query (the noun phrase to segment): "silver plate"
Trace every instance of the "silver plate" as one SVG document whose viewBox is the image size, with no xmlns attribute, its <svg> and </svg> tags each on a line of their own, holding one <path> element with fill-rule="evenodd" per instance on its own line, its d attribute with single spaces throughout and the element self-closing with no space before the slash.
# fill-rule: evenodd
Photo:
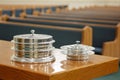
<svg viewBox="0 0 120 80">
<path fill-rule="evenodd" d="M 12 62 L 13 61 L 25 63 L 43 63 L 55 61 L 55 57 L 53 55 L 41 58 L 30 58 L 18 57 L 14 55 L 11 57 Z"/>
</svg>

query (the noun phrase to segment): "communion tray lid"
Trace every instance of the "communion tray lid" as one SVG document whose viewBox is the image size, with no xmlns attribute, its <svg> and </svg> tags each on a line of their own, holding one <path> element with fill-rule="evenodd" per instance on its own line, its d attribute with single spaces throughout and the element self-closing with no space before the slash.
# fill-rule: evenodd
<svg viewBox="0 0 120 80">
<path fill-rule="evenodd" d="M 49 39 L 53 37 L 51 35 L 41 34 L 33 34 L 35 35 L 27 34 L 21 34 L 23 35 L 18 35 L 14 36 L 14 38 L 25 39 L 41 39 L 39 40 Z"/>
</svg>

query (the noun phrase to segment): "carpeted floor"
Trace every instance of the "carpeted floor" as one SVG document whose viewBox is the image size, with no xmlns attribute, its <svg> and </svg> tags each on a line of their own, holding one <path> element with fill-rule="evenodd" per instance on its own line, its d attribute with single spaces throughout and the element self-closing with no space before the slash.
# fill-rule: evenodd
<svg viewBox="0 0 120 80">
<path fill-rule="evenodd" d="M 108 76 L 100 77 L 100 78 L 97 78 L 93 80 L 120 80 L 120 69 L 119 70 L 117 73 L 114 73 L 106 76 Z M 119 67 L 120 68 L 120 67 Z"/>
</svg>

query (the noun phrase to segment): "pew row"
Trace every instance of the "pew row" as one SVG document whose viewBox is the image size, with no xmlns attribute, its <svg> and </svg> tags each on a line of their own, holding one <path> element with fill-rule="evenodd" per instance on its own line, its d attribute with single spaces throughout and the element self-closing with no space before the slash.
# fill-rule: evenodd
<svg viewBox="0 0 120 80">
<path fill-rule="evenodd" d="M 8 5 L 4 4 L 1 4 L 0 7 L 2 9 L 9 9 L 18 8 L 16 9 L 23 8 L 36 8 L 37 7 L 42 8 L 47 7 L 51 7 L 64 6 L 68 6 L 66 5 L 39 5 L 41 4 L 35 5 L 34 5 L 30 4 L 32 5 L 28 4 L 29 5 L 23 4 L 16 4 L 18 5 L 12 4 L 6 4 Z"/>
<path fill-rule="evenodd" d="M 106 17 L 120 17 L 119 14 L 120 10 L 116 11 L 112 12 L 114 11 L 106 11 L 102 10 L 104 11 L 100 10 L 102 11 L 98 10 L 91 10 L 77 11 L 76 9 L 76 11 L 62 12 L 58 14 L 67 15 L 67 14 L 70 15 L 84 15 L 82 16 L 87 15 L 95 16 Z M 56 14 L 55 12 L 54 14 Z"/>
<path fill-rule="evenodd" d="M 62 12 L 58 14 L 57 12 L 56 13 L 52 13 L 52 11 L 48 10 L 48 13 L 38 14 L 42 12 L 38 10 L 36 10 L 38 12 L 35 15 L 37 15 L 37 16 L 40 15 L 40 16 L 46 16 L 46 17 L 49 17 L 52 16 L 52 17 L 74 17 L 76 18 L 79 17 L 79 18 L 105 19 L 105 20 L 120 20 L 119 18 L 119 12 L 116 12 L 116 13 L 115 12 L 114 13 L 111 11 L 111 12 L 109 12 L 109 14 L 104 11 L 98 12 L 98 11 L 97 12 L 96 11 L 90 11 L 90 10 L 87 10 L 87 12 L 86 11 L 76 11 L 76 12 L 75 11 L 73 12 L 73 11 L 65 12 L 64 10 L 63 13 Z M 27 13 L 27 15 L 29 14 L 29 15 L 33 15 L 31 13 Z M 28 10 L 30 12 L 30 10 Z M 95 13 L 93 14 L 93 12 Z M 119 11 L 119 10 L 118 10 Z M 51 13 L 51 14 L 50 13 Z M 109 14 L 110 14 L 110 15 Z"/>
<path fill-rule="evenodd" d="M 116 34 L 117 35 L 119 35 L 120 37 L 119 31 L 117 31 L 120 26 L 115 27 L 117 26 L 103 25 L 98 24 L 100 25 L 96 24 L 98 25 L 93 24 L 95 25 L 91 25 L 91 26 L 93 30 L 93 45 L 95 48 L 95 52 L 98 54 L 104 54 L 102 55 L 107 54 L 102 52 L 104 51 L 105 52 L 106 50 L 106 53 L 108 49 L 104 49 L 104 43 L 111 41 L 115 41 L 113 40 L 117 39 L 119 42 L 120 40 L 119 38 L 116 38 Z M 16 22 L 14 23 L 18 22 L 25 23 L 37 24 L 52 25 L 52 26 L 55 25 L 53 26 L 57 25 L 62 26 L 64 28 L 65 27 L 69 27 L 70 28 L 71 27 L 82 28 L 87 24 L 80 24 L 74 23 L 74 24 L 71 22 L 67 23 L 69 22 L 63 22 L 65 23 L 59 22 L 61 23 L 55 22 L 54 22 L 50 24 L 49 23 L 51 22 L 43 22 L 39 20 L 33 20 L 14 18 L 9 18 L 5 20 L 8 20 L 8 22 Z M 120 57 L 116 55 L 120 53 L 115 51 L 117 50 L 114 49 L 113 51 L 117 54 L 114 54 L 115 57 Z M 110 50 L 112 49 L 109 49 L 109 52 L 111 53 L 107 53 L 108 56 L 112 56 L 108 54 L 113 54 Z M 117 45 L 112 46 L 111 48 L 115 46 Z"/>
<path fill-rule="evenodd" d="M 81 19 L 77 18 L 72 18 L 66 17 L 68 18 L 60 17 L 55 17 L 47 16 L 49 17 L 41 16 L 27 15 L 26 13 L 22 13 L 20 16 L 20 18 L 34 19 L 45 20 L 52 20 L 59 21 L 57 20 L 62 21 L 66 21 L 79 22 L 84 22 L 96 24 L 103 24 L 116 25 L 120 22 L 118 21 L 104 20 L 95 20 L 93 19 L 94 20 L 90 19 L 79 18 Z"/>
<path fill-rule="evenodd" d="M 40 15 L 42 18 L 43 16 L 47 18 L 48 17 L 58 17 L 62 18 L 61 17 L 66 18 L 70 17 L 68 18 L 77 18 L 81 19 L 80 18 L 86 19 L 90 19 L 94 20 L 92 19 L 98 20 L 102 20 L 102 19 L 106 20 L 119 21 L 120 21 L 120 20 L 117 16 L 115 19 L 115 16 L 111 17 L 112 16 L 107 17 L 109 16 L 104 16 L 104 14 L 100 14 L 103 16 L 97 15 L 98 16 L 92 15 L 89 13 L 92 11 L 88 10 L 88 12 L 84 11 L 86 13 L 82 14 L 82 13 L 80 10 L 81 13 L 78 12 L 80 11 L 77 11 L 73 13 L 71 12 L 72 13 L 65 12 L 67 13 L 63 12 L 62 14 L 58 14 L 59 11 L 60 13 L 60 8 L 62 11 L 62 7 L 61 9 L 62 6 L 58 6 L 54 7 L 55 6 L 51 7 L 53 6 L 49 7 L 39 8 L 38 7 L 34 8 L 29 8 L 31 7 L 25 8 L 21 8 L 23 9 L 17 8 L 18 9 L 14 8 L 10 10 L 4 10 L 3 9 L 2 14 L 6 14 L 10 16 L 14 16 L 19 17 L 21 13 L 25 12 L 26 13 L 30 15 L 33 15 L 31 14 L 36 15 Z M 0 16 L 1 14 L 1 9 L 0 11 Z M 67 8 L 66 5 L 65 8 Z M 55 12 L 56 13 L 54 13 L 51 12 Z M 76 14 L 77 12 L 78 14 L 79 15 Z M 51 14 L 49 13 L 53 13 L 52 14 Z M 97 14 L 99 13 L 94 13 Z"/>
<path fill-rule="evenodd" d="M 59 5 L 61 6 L 57 5 L 59 6 L 55 5 L 57 6 L 51 6 L 47 7 L 49 6 L 44 7 L 46 6 L 42 7 L 39 7 L 35 6 L 37 7 L 33 6 L 35 7 L 30 6 L 32 7 L 28 6 L 30 7 L 25 7 L 25 6 L 22 8 L 15 7 L 11 9 L 12 10 L 12 14 L 10 10 L 8 10 L 3 11 L 3 14 L 12 15 L 16 15 L 16 13 L 15 12 L 20 9 L 23 9 L 21 10 L 27 13 L 28 14 L 32 14 L 30 15 L 34 14 L 38 14 L 42 15 L 39 13 L 43 12 L 43 15 L 41 16 L 56 16 L 63 17 L 61 16 L 67 17 L 65 16 L 73 17 L 77 17 L 75 18 L 82 16 L 80 17 L 87 18 L 97 19 L 95 18 L 100 19 L 98 18 L 103 19 L 107 19 L 105 18 L 112 20 L 110 19 L 116 20 L 120 20 L 118 17 L 119 17 L 119 10 L 118 8 L 117 12 L 113 12 L 112 10 L 109 10 L 109 12 L 104 10 L 99 12 L 97 11 L 99 10 L 90 10 L 92 9 L 88 10 L 84 10 L 80 11 L 82 10 L 78 11 L 80 10 L 65 12 L 64 9 L 68 8 L 67 5 Z M 60 12 L 60 8 L 62 10 L 63 8 L 63 14 L 62 11 L 59 15 L 58 13 L 46 14 L 47 13 L 56 12 L 54 11 L 58 12 L 56 11 Z M 21 13 L 20 11 L 19 15 Z M 110 15 L 110 16 L 107 15 L 111 14 Z M 112 16 L 113 14 L 113 18 Z M 115 17 L 116 15 L 116 19 Z M 107 14 L 108 13 L 110 14 Z"/>
<path fill-rule="evenodd" d="M 22 12 L 24 12 L 31 15 L 36 15 L 37 14 L 41 15 L 42 13 L 46 14 L 55 13 L 59 13 L 60 11 L 64 11 L 69 7 L 66 5 L 51 5 L 48 6 L 46 5 L 47 6 L 43 5 L 45 6 L 40 5 L 42 6 L 38 5 L 35 6 L 31 5 L 32 6 L 28 5 L 24 6 L 26 5 L 21 6 L 23 5 L 12 5 L 14 6 L 10 5 L 12 7 L 8 7 L 8 4 L 7 6 L 3 5 L 3 6 L 0 5 L 1 6 L 0 11 L 0 16 L 5 15 L 5 14 L 10 16 L 19 17 Z"/>
<path fill-rule="evenodd" d="M 112 17 L 108 17 L 98 16 L 94 16 L 87 14 L 89 15 L 82 15 L 78 14 L 80 15 L 70 14 L 71 15 L 67 14 L 43 14 L 39 16 L 50 17 L 48 16 L 55 17 L 61 17 L 68 18 L 66 17 L 72 18 L 76 18 L 81 19 L 79 18 L 90 19 L 94 20 L 92 19 L 97 20 L 109 20 L 116 21 L 120 21 L 120 18 L 116 17 L 118 18 Z"/>
<path fill-rule="evenodd" d="M 61 17 L 68 18 L 66 17 L 73 18 L 79 18 L 90 19 L 94 19 L 97 20 L 95 19 L 102 20 L 109 20 L 120 21 L 120 16 L 116 16 L 115 18 L 114 14 L 112 17 L 112 15 L 108 16 L 104 16 L 104 13 L 102 16 L 102 13 L 100 17 L 100 15 L 93 15 L 89 14 L 89 11 L 88 14 L 79 14 L 81 13 L 77 14 L 68 14 L 70 13 L 62 14 L 55 13 L 49 14 L 43 14 L 38 16 L 43 16 L 47 17 L 51 16 L 52 17 Z M 96 14 L 97 14 L 97 13 L 96 12 Z M 118 15 L 119 15 L 119 14 L 118 13 Z"/>
<path fill-rule="evenodd" d="M 63 27 L 65 28 L 58 26 L 52 26 L 40 25 L 32 24 L 20 23 L 10 22 L 0 21 L 0 39 L 3 40 L 8 40 L 8 41 L 12 40 L 14 35 L 22 34 L 26 34 L 30 33 L 30 30 L 33 29 L 34 29 L 36 34 L 48 34 L 53 36 L 53 38 L 57 41 L 54 44 L 55 47 L 58 48 L 61 46 L 70 44 L 74 44 L 76 40 L 80 40 L 82 44 L 88 45 L 92 45 L 92 28 L 87 26 L 83 28 L 80 29 L 76 28 L 71 28 Z"/>
<path fill-rule="evenodd" d="M 115 11 L 116 7 L 113 12 L 113 9 L 108 9 L 110 10 L 105 9 L 105 10 L 102 8 L 103 9 L 97 8 L 93 10 L 92 9 L 84 10 L 79 10 L 65 11 L 59 13 L 62 14 L 73 14 L 73 15 L 77 14 L 84 15 L 82 14 L 87 14 L 88 16 L 88 14 L 93 16 L 94 15 L 107 17 L 110 16 L 118 17 L 119 15 L 120 10 L 117 8 L 117 11 L 116 9 Z M 55 11 L 55 8 L 52 9 L 51 7 L 51 11 L 49 9 L 49 13 L 50 12 Z M 39 7 L 38 10 L 39 12 Z M 52 14 L 53 14 L 53 13 L 52 12 Z M 56 13 L 55 12 L 55 14 L 56 14 Z M 109 13 L 109 14 L 108 15 L 108 13 Z"/>
<path fill-rule="evenodd" d="M 115 10 L 111 9 L 107 10 L 106 8 L 105 10 L 103 9 L 97 8 L 93 10 L 92 9 L 82 10 L 74 10 L 66 12 L 62 12 L 58 14 L 59 16 L 59 14 L 66 15 L 80 15 L 85 16 L 83 15 L 89 16 L 87 15 L 91 16 L 95 16 L 106 17 L 120 17 L 119 13 L 120 11 L 120 9 L 119 8 L 113 9 Z M 55 14 L 56 14 L 56 13 L 55 12 Z"/>
</svg>

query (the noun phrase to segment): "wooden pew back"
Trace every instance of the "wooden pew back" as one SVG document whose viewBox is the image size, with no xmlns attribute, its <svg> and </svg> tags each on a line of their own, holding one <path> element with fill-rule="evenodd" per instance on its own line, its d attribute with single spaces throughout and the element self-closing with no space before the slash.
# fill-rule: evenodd
<svg viewBox="0 0 120 80">
<path fill-rule="evenodd" d="M 91 45 L 92 45 L 92 29 L 90 27 L 80 28 L 82 29 L 75 28 L 71 28 L 63 27 L 65 28 L 61 27 L 57 26 L 58 27 L 54 26 L 48 26 L 42 25 L 30 24 L 10 22 L 1 21 L 0 24 L 0 30 L 1 34 L 0 35 L 0 39 L 7 40 L 12 40 L 12 39 L 14 35 L 23 34 L 31 33 L 29 31 L 32 29 L 36 30 L 36 33 L 44 34 L 48 34 L 53 36 L 53 37 L 56 41 L 54 45 L 54 46 L 58 48 L 63 45 L 72 44 L 74 44 L 76 40 L 80 40 L 82 44 Z"/>
<path fill-rule="evenodd" d="M 41 16 L 27 15 L 25 14 L 27 13 L 22 13 L 20 17 L 23 18 L 32 19 L 45 20 L 49 20 L 62 21 L 66 21 L 79 22 L 84 22 L 96 24 L 106 24 L 113 25 L 117 25 L 119 21 L 115 21 L 105 20 L 94 20 L 81 18 L 80 19 L 78 18 L 71 18 L 67 17 L 69 18 L 59 17 L 55 17 L 47 16 L 49 17 Z"/>
<path fill-rule="evenodd" d="M 120 60 L 120 24 L 118 24 L 116 28 L 117 28 L 116 31 L 117 29 L 115 39 L 113 41 L 105 42 L 103 46 L 104 50 L 103 51 L 103 55 L 108 56 L 118 57 Z"/>
</svg>

